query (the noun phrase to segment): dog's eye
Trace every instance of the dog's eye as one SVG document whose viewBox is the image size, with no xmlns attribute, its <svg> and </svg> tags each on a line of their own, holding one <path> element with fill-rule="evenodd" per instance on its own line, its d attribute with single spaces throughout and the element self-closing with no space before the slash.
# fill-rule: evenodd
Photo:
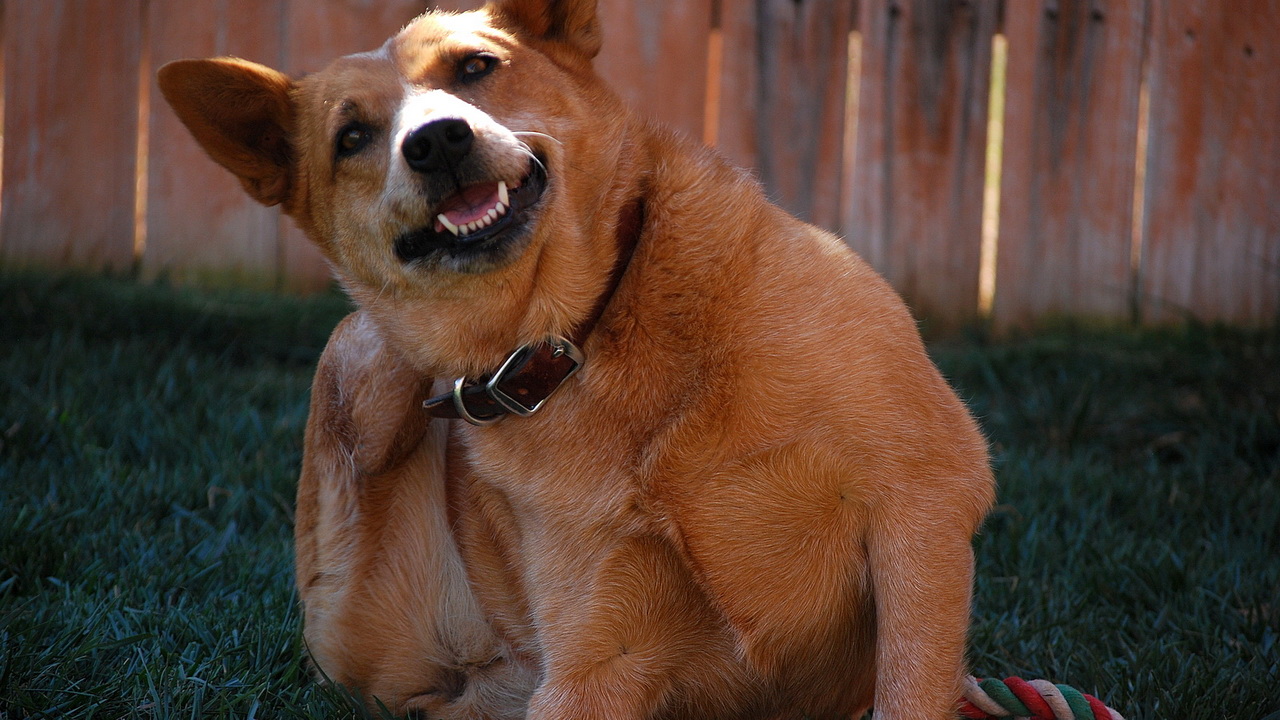
<svg viewBox="0 0 1280 720">
<path fill-rule="evenodd" d="M 459 65 L 459 79 L 464 82 L 470 82 L 480 79 L 495 70 L 499 63 L 498 57 L 488 53 L 478 53 L 464 58 Z"/>
<path fill-rule="evenodd" d="M 336 136 L 336 153 L 338 158 L 343 158 L 356 154 L 369 144 L 373 136 L 372 130 L 367 126 L 360 123 L 352 123 L 343 127 Z"/>
</svg>

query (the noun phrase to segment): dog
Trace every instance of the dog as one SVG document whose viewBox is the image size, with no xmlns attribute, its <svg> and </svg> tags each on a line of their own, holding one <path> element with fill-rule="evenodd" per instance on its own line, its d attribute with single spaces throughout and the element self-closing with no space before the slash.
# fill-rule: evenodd
<svg viewBox="0 0 1280 720">
<path fill-rule="evenodd" d="M 396 711 L 451 718 L 849 718 L 874 705 L 876 718 L 951 719 L 960 695 L 973 574 L 971 541 L 993 499 L 987 446 L 974 420 L 929 359 L 909 311 L 897 294 L 838 238 L 769 204 L 757 181 L 709 149 L 632 113 L 591 69 L 602 40 L 594 0 L 495 0 L 477 12 L 423 14 L 376 51 L 339 58 L 321 72 L 296 80 L 257 64 L 230 58 L 176 61 L 158 72 L 162 93 L 199 143 L 261 203 L 280 206 L 318 246 L 358 308 L 335 329 L 315 374 L 297 502 L 296 569 L 308 652 L 318 673 Z"/>
</svg>

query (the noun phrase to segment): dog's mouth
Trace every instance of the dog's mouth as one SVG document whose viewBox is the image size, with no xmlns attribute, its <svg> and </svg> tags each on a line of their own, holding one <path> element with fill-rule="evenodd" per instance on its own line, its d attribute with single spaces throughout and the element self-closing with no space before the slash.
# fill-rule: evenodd
<svg viewBox="0 0 1280 720">
<path fill-rule="evenodd" d="M 436 209 L 436 215 L 431 225 L 404 233 L 395 240 L 395 253 L 406 264 L 435 254 L 466 255 L 493 250 L 520 233 L 528 223 L 530 211 L 540 200 L 547 188 L 547 176 L 544 164 L 535 158 L 529 173 L 515 184 L 504 181 L 478 183 L 463 188 L 440 202 Z"/>
</svg>

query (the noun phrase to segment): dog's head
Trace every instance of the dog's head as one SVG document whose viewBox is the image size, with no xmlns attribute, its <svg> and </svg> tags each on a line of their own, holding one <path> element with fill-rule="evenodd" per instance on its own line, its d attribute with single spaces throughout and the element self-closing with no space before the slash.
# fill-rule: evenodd
<svg viewBox="0 0 1280 720">
<path fill-rule="evenodd" d="M 159 70 L 160 88 L 182 121 L 213 159 L 238 176 L 250 196 L 267 205 L 279 204 L 320 247 L 353 297 L 381 323 L 390 341 L 427 370 L 470 373 L 491 366 L 514 347 L 552 332 L 564 333 L 583 314 L 603 282 L 615 251 L 608 242 L 613 198 L 626 116 L 616 98 L 602 86 L 589 67 L 601 44 L 594 0 L 496 0 L 481 10 L 462 14 L 429 13 L 417 19 L 376 51 L 340 58 L 321 72 L 296 81 L 261 65 L 229 58 L 176 61 Z"/>
</svg>

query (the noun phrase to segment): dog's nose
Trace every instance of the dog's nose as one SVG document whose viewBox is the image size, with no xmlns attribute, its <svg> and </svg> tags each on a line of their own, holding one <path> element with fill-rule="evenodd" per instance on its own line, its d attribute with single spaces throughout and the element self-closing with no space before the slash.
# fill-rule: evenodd
<svg viewBox="0 0 1280 720">
<path fill-rule="evenodd" d="M 410 168 L 421 173 L 448 169 L 457 165 L 469 153 L 474 137 L 473 132 L 468 123 L 460 119 L 443 119 L 430 122 L 416 129 L 407 135 L 402 144 L 402 153 Z"/>
</svg>

